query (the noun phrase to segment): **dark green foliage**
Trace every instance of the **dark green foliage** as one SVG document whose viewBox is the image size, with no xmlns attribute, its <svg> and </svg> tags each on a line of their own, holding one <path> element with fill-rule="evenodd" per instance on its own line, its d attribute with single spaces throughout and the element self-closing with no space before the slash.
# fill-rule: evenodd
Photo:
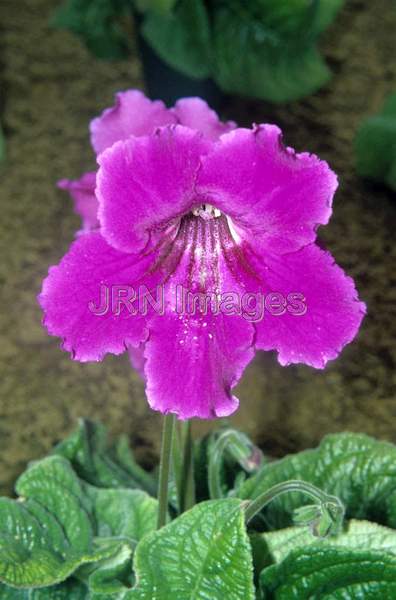
<svg viewBox="0 0 396 600">
<path fill-rule="evenodd" d="M 69 30 L 81 38 L 89 50 L 99 58 L 108 59 L 116 59 L 125 58 L 128 54 L 129 42 L 128 37 L 122 25 L 122 20 L 132 5 L 129 0 L 68 0 L 65 4 L 57 10 L 52 22 L 55 27 Z"/>
<path fill-rule="evenodd" d="M 253 600 L 258 598 L 276 600 L 361 600 L 393 600 L 396 594 L 396 447 L 359 434 L 339 434 L 326 437 L 319 447 L 273 462 L 263 461 L 250 440 L 239 432 L 227 429 L 216 432 L 196 443 L 196 486 L 200 493 L 200 502 L 156 532 L 157 500 L 140 488 L 155 487 L 155 480 L 138 466 L 124 438 L 109 445 L 104 427 L 82 420 L 76 431 L 56 447 L 52 455 L 31 465 L 15 484 L 19 500 L 0 498 L 0 596 L 2 600 L 172 600 L 224 600 Z M 312 528 L 303 526 L 279 529 L 290 522 L 293 511 L 300 506 L 295 516 L 300 523 L 316 521 L 317 507 L 299 493 L 284 495 L 270 504 L 262 514 L 264 521 L 257 519 L 246 526 L 245 510 L 249 499 L 255 498 L 275 484 L 290 479 L 303 479 L 343 499 L 350 521 L 335 535 L 322 540 L 312 535 Z M 206 500 L 210 488 L 218 489 L 225 497 L 214 500 Z M 203 485 L 202 479 L 214 475 L 220 485 Z"/>
<path fill-rule="evenodd" d="M 384 183 L 396 192 L 396 93 L 388 98 L 382 110 L 376 115 L 369 118 L 363 122 L 358 131 L 355 141 L 356 165 L 359 175 Z"/>
<path fill-rule="evenodd" d="M 142 14 L 142 33 L 146 41 L 166 64 L 194 79 L 213 79 L 223 91 L 261 98 L 274 102 L 285 102 L 298 99 L 316 91 L 330 79 L 330 72 L 317 47 L 319 36 L 331 25 L 344 0 L 233 0 L 102 0 L 70 0 L 56 13 L 55 24 L 59 27 L 66 28 L 79 35 L 94 54 L 102 58 L 118 58 L 126 55 L 129 41 L 121 25 L 125 13 L 131 15 L 134 7 Z"/>
<path fill-rule="evenodd" d="M 201 0 L 180 0 L 171 13 L 164 18 L 154 13 L 146 15 L 143 31 L 146 40 L 168 64 L 192 77 L 212 77 L 224 91 L 261 98 L 275 102 L 284 102 L 297 99 L 314 92 L 326 83 L 330 77 L 330 73 L 316 46 L 318 37 L 332 22 L 342 4 L 342 0 L 258 0 L 247 2 L 236 0 L 213 2 L 208 4 Z"/>
<path fill-rule="evenodd" d="M 364 434 L 344 433 L 326 436 L 318 448 L 291 455 L 263 467 L 259 472 L 240 486 L 237 495 L 242 498 L 254 498 L 277 483 L 292 479 L 300 479 L 308 482 L 327 492 L 340 498 L 345 505 L 347 518 L 366 519 L 396 527 L 396 447 L 390 443 L 378 441 Z M 311 502 L 299 494 L 282 496 L 269 505 L 264 514 L 265 518 L 271 529 L 284 527 L 291 524 L 293 511 L 300 506 Z"/>
<path fill-rule="evenodd" d="M 165 15 L 154 12 L 148 12 L 145 18 L 142 31 L 146 40 L 164 61 L 177 70 L 193 78 L 208 78 L 211 74 L 211 46 L 209 16 L 203 2 L 199 0 L 183 0 L 177 3 L 173 11 Z"/>
</svg>

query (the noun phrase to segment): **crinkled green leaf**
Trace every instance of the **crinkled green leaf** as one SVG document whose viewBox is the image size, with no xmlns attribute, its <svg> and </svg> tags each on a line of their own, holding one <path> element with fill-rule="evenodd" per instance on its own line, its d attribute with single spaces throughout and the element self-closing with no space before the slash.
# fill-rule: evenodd
<svg viewBox="0 0 396 600">
<path fill-rule="evenodd" d="M 255 27 L 254 32 L 257 40 L 262 41 L 267 38 L 276 42 L 286 42 L 299 38 L 301 42 L 311 41 L 327 28 L 333 21 L 343 4 L 343 0 L 256 0 L 247 4 L 240 0 L 230 0 L 222 4 L 233 14 L 238 17 L 242 23 L 250 22 Z"/>
<path fill-rule="evenodd" d="M 266 465 L 257 474 L 246 481 L 237 492 L 238 497 L 252 499 L 276 484 L 291 479 L 300 479 L 311 483 L 328 493 L 337 496 L 345 505 L 347 518 L 366 519 L 396 527 L 396 447 L 392 444 L 376 440 L 364 434 L 343 433 L 326 436 L 317 449 L 307 450 Z M 293 511 L 300 506 L 311 502 L 301 493 L 286 494 L 270 503 L 263 513 L 264 517 L 269 528 L 280 528 L 290 524 Z"/>
<path fill-rule="evenodd" d="M 21 498 L 18 502 L 4 497 L 0 499 L 0 581 L 10 586 L 29 588 L 53 585 L 66 579 L 80 567 L 85 564 L 104 560 L 113 555 L 122 544 L 121 540 L 116 540 L 109 544 L 94 545 L 94 512 L 91 498 L 86 493 L 67 460 L 59 456 L 52 456 L 32 465 L 18 480 L 16 489 Z"/>
<path fill-rule="evenodd" d="M 151 47 L 156 51 L 163 61 L 179 71 L 194 78 L 205 78 L 210 75 L 211 67 L 211 47 L 209 17 L 203 0 L 180 0 L 170 14 L 160 15 L 154 12 L 147 13 L 144 20 L 142 31 L 144 37 Z"/>
<path fill-rule="evenodd" d="M 277 102 L 293 100 L 316 91 L 329 80 L 330 73 L 316 47 L 317 37 L 330 25 L 342 4 L 342 0 L 265 0 L 249 3 L 232 0 L 205 6 L 203 0 L 180 0 L 172 12 L 164 16 L 153 11 L 146 13 L 143 29 L 143 36 L 165 62 L 186 75 L 199 78 L 212 77 L 225 91 L 258 97 Z"/>
<path fill-rule="evenodd" d="M 87 493 L 91 499 L 93 506 L 92 515 L 96 525 L 96 544 L 103 544 L 107 545 L 113 541 L 119 543 L 114 553 L 100 561 L 84 566 L 79 572 L 79 577 L 85 580 L 91 592 L 98 594 L 106 594 L 125 593 L 132 584 L 132 553 L 139 540 L 156 529 L 158 501 L 141 490 L 113 489 L 103 489 L 87 486 Z M 119 540 L 123 542 L 120 546 Z"/>
<path fill-rule="evenodd" d="M 127 600 L 127 594 L 129 593 L 128 590 L 124 590 L 116 593 L 111 594 L 107 593 L 99 593 L 90 591 L 89 594 L 89 599 L 87 600 Z"/>
<path fill-rule="evenodd" d="M 49 587 L 38 589 L 33 589 L 25 590 L 13 588 L 0 584 L 0 596 L 1 600 L 90 600 L 87 589 L 85 585 L 72 579 L 70 579 L 56 586 Z"/>
<path fill-rule="evenodd" d="M 75 553 L 79 552 L 83 553 L 90 552 L 92 547 L 93 527 L 89 514 L 90 503 L 83 490 L 79 480 L 67 460 L 57 456 L 52 456 L 34 464 L 17 480 L 16 489 L 19 496 L 33 500 L 39 503 L 54 515 L 64 530 L 66 538 Z"/>
<path fill-rule="evenodd" d="M 0 581 L 10 586 L 21 587 L 36 587 L 53 585 L 66 579 L 82 564 L 104 558 L 107 553 L 105 549 L 94 551 L 91 547 L 75 549 L 71 546 L 70 541 L 65 533 L 63 540 L 60 539 L 59 532 L 55 517 L 49 513 L 46 517 L 43 510 L 39 521 L 37 511 L 33 510 L 31 501 L 21 502 L 3 498 L 0 501 Z"/>
<path fill-rule="evenodd" d="M 396 191 L 396 93 L 388 99 L 380 113 L 365 120 L 359 128 L 355 141 L 356 164 L 357 170 L 360 176 L 369 178 L 386 184 Z"/>
<path fill-rule="evenodd" d="M 156 529 L 158 506 L 157 500 L 140 490 L 114 489 L 101 489 L 90 487 L 88 492 L 93 501 L 93 513 L 97 528 L 97 535 L 101 537 L 117 537 L 126 538 L 132 545 L 136 545 L 139 540 L 145 535 Z"/>
<path fill-rule="evenodd" d="M 137 464 L 130 449 L 126 436 L 120 436 L 111 447 L 108 442 L 106 429 L 103 425 L 86 420 L 81 419 L 77 428 L 69 437 L 54 448 L 53 453 L 63 456 L 69 460 L 80 478 L 97 487 L 114 488 L 120 487 L 125 488 L 142 488 L 152 494 L 156 494 L 156 484 L 153 478 Z"/>
<path fill-rule="evenodd" d="M 324 85 L 330 79 L 330 72 L 312 40 L 312 33 L 305 35 L 302 30 L 302 23 L 297 26 L 293 36 L 286 36 L 284 31 L 269 27 L 265 18 L 253 19 L 249 16 L 243 19 L 237 11 L 233 12 L 228 8 L 216 12 L 214 24 L 214 52 L 216 69 L 214 73 L 214 78 L 221 88 L 228 92 L 234 92 L 275 102 L 284 102 L 294 100 L 314 92 Z M 311 31 L 308 23 L 306 31 Z"/>
<path fill-rule="evenodd" d="M 122 17 L 131 7 L 129 0 L 67 0 L 63 6 L 58 9 L 53 19 L 53 25 L 60 28 L 69 30 L 81 38 L 89 50 L 99 58 L 110 59 L 124 58 L 128 53 L 128 38 L 122 27 Z"/>
<path fill-rule="evenodd" d="M 96 545 L 98 549 L 104 548 L 108 555 L 101 560 L 83 566 L 77 571 L 76 576 L 81 580 L 85 582 L 91 594 L 119 594 L 121 595 L 126 592 L 133 582 L 132 563 L 132 555 L 133 551 L 131 546 L 128 542 L 112 538 L 107 539 L 96 539 Z"/>
<path fill-rule="evenodd" d="M 162 529 L 147 536 L 139 543 L 135 554 L 134 565 L 138 586 L 126 595 L 126 600 L 214 600 L 252 600 L 254 596 L 251 551 L 245 527 L 243 504 L 237 499 L 223 499 L 199 504 Z"/>
<path fill-rule="evenodd" d="M 312 546 L 319 549 L 331 546 L 342 547 L 352 550 L 379 550 L 396 555 L 396 531 L 392 529 L 367 521 L 350 520 L 345 531 L 336 536 L 329 536 L 321 540 L 313 536 L 309 528 L 305 527 L 292 527 L 280 530 L 253 535 L 251 540 L 256 560 L 261 562 L 262 568 L 274 562 L 278 563 L 285 559 L 289 553 L 297 549 L 302 549 Z"/>
<path fill-rule="evenodd" d="M 213 17 L 214 29 L 213 33 L 215 65 L 214 77 L 217 83 L 226 91 L 258 97 L 275 102 L 284 102 L 294 100 L 314 92 L 324 85 L 330 79 L 330 73 L 316 46 L 318 36 L 331 24 L 342 4 L 342 0 L 313 0 L 309 3 L 305 0 L 264 0 L 252 3 L 230 2 L 216 10 Z"/>
<path fill-rule="evenodd" d="M 73 548 L 65 535 L 63 545 L 59 545 L 59 539 L 53 539 L 52 534 L 54 530 L 54 519 L 52 515 L 39 521 L 30 510 L 31 502 L 19 502 L 5 498 L 0 498 L 0 581 L 10 586 L 26 588 L 33 587 L 49 586 L 65 580 L 83 564 L 102 560 L 110 553 L 106 548 L 88 549 L 84 552 Z M 114 553 L 114 546 L 110 549 Z"/>
<path fill-rule="evenodd" d="M 260 0 L 252 2 L 245 6 L 240 1 L 231 0 L 229 7 L 234 13 L 239 15 L 244 22 L 248 19 L 256 23 L 260 19 L 267 30 L 273 32 L 274 36 L 285 37 L 295 36 L 297 32 L 302 32 L 304 27 L 311 15 L 316 9 L 315 2 L 307 2 L 307 0 Z"/>
<path fill-rule="evenodd" d="M 291 552 L 284 561 L 279 564 L 268 567 L 263 571 L 260 579 L 264 598 L 270 600 L 364 600 L 393 600 L 396 596 L 396 556 L 381 551 L 369 550 L 349 550 L 344 548 L 308 546 Z"/>
<path fill-rule="evenodd" d="M 132 572 L 132 555 L 134 547 L 145 534 L 154 530 L 156 525 L 157 501 L 141 490 L 96 488 L 80 480 L 65 456 L 69 456 L 86 477 L 108 483 L 113 482 L 112 473 L 123 473 L 126 480 L 132 481 L 128 471 L 139 470 L 124 440 L 119 441 L 114 450 L 108 448 L 104 428 L 82 422 L 78 431 L 56 449 L 58 453 L 34 464 L 17 480 L 16 489 L 22 500 L 0 499 L 0 580 L 10 586 L 30 588 L 53 585 L 64 580 L 78 570 L 78 576 L 88 584 L 93 592 L 110 593 L 128 590 L 133 583 Z M 114 471 L 111 456 L 112 451 L 117 458 Z"/>
</svg>

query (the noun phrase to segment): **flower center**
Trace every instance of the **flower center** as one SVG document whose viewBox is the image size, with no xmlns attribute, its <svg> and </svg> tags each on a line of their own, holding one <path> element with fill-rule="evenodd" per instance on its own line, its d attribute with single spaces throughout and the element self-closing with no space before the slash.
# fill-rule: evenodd
<svg viewBox="0 0 396 600">
<path fill-rule="evenodd" d="M 218 293 L 227 289 L 235 289 L 241 283 L 241 268 L 246 272 L 250 272 L 241 244 L 229 218 L 218 209 L 210 204 L 202 203 L 181 218 L 173 234 L 165 235 L 156 260 L 150 271 L 162 272 L 162 282 L 170 284 L 182 284 L 192 292 L 205 292 Z"/>
<path fill-rule="evenodd" d="M 219 218 L 222 214 L 220 210 L 216 208 L 212 205 L 207 203 L 204 203 L 193 209 L 192 213 L 194 216 L 198 216 L 206 220 L 209 220 L 215 218 Z"/>
</svg>

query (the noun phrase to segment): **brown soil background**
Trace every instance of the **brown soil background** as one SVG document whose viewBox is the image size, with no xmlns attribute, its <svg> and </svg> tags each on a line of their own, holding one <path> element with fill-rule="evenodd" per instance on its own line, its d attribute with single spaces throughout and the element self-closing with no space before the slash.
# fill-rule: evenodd
<svg viewBox="0 0 396 600">
<path fill-rule="evenodd" d="M 58 341 L 47 336 L 40 323 L 41 316 L 35 299 L 48 266 L 58 261 L 68 247 L 79 224 L 67 198 L 53 186 L 61 177 L 75 177 L 94 165 L 87 134 L 88 121 L 111 103 L 114 91 L 143 85 L 138 57 L 125 62 L 103 63 L 92 57 L 71 34 L 50 29 L 47 22 L 58 3 L 54 0 L 2 0 L 0 6 L 1 40 L 1 117 L 7 137 L 7 162 L 1 168 L 0 276 L 2 289 L 0 325 L 0 490 L 9 493 L 14 479 L 29 459 L 43 455 L 53 444 L 72 429 L 79 415 L 104 421 L 113 433 L 128 432 L 141 460 L 150 464 L 157 456 L 160 425 L 159 416 L 148 411 L 142 381 L 130 368 L 126 357 L 108 357 L 102 364 L 77 364 L 58 349 Z M 308 149 L 328 160 L 341 177 L 332 222 L 319 234 L 340 263 L 354 278 L 369 311 L 357 340 L 321 373 L 304 366 L 280 368 L 272 354 L 260 354 L 247 370 L 237 391 L 242 405 L 230 422 L 245 429 L 268 451 L 276 455 L 314 445 L 325 433 L 346 430 L 361 431 L 396 442 L 395 356 L 396 306 L 395 272 L 396 250 L 393 236 L 396 224 L 396 197 L 391 192 L 359 180 L 354 172 L 352 142 L 361 119 L 379 109 L 386 95 L 396 89 L 396 4 L 391 0 L 346 0 L 345 7 L 323 42 L 323 50 L 335 75 L 325 90 L 303 101 L 278 108 L 262 102 L 230 101 L 226 114 L 244 124 L 263 121 L 278 123 L 284 130 L 286 142 L 299 150 Z M 209 425 L 199 423 L 196 430 L 202 431 Z"/>
</svg>

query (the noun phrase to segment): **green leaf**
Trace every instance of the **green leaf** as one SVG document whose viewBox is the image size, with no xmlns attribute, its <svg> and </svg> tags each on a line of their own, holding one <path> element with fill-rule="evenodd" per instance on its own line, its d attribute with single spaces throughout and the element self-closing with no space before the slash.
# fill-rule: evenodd
<svg viewBox="0 0 396 600">
<path fill-rule="evenodd" d="M 386 184 L 392 189 L 396 191 L 396 94 L 389 97 L 382 110 L 379 114 L 369 118 L 363 122 L 358 131 L 355 140 L 356 166 L 359 176 L 366 177 Z"/>
<path fill-rule="evenodd" d="M 1 600 L 91 600 L 88 595 L 88 591 L 84 584 L 70 578 L 69 580 L 56 586 L 32 590 L 23 590 L 13 588 L 0 584 L 0 596 Z"/>
<path fill-rule="evenodd" d="M 18 502 L 6 498 L 0 499 L 0 580 L 10 586 L 30 588 L 53 585 L 64 580 L 78 570 L 78 577 L 86 582 L 93 593 L 111 593 L 128 591 L 132 584 L 132 553 L 139 540 L 156 527 L 157 500 L 140 490 L 96 488 L 82 482 L 74 472 L 68 460 L 62 456 L 54 455 L 32 465 L 18 480 L 16 489 L 21 498 Z M 95 457 L 95 452 L 87 453 L 80 444 L 84 437 L 75 436 L 63 446 L 63 452 L 81 460 L 83 465 L 87 467 L 87 460 Z M 103 430 L 95 429 L 97 435 L 96 446 L 103 438 Z"/>
<path fill-rule="evenodd" d="M 160 15 L 153 12 L 146 14 L 142 29 L 143 36 L 164 62 L 184 74 L 194 78 L 205 78 L 209 76 L 211 71 L 211 47 L 209 18 L 203 0 L 180 0 L 172 12 L 166 15 Z"/>
<path fill-rule="evenodd" d="M 125 13 L 131 10 L 130 2 L 126 0 L 69 0 L 55 13 L 52 23 L 55 27 L 69 30 L 80 37 L 90 51 L 99 58 L 108 59 L 118 59 L 127 57 L 129 49 L 128 38 L 122 26 L 122 19 Z"/>
<path fill-rule="evenodd" d="M 330 79 L 330 72 L 311 39 L 306 39 L 304 35 L 296 36 L 296 30 L 293 37 L 282 39 L 283 33 L 267 27 L 265 19 L 258 21 L 250 19 L 241 20 L 240 15 L 227 9 L 216 12 L 214 24 L 214 49 L 216 69 L 214 73 L 215 80 L 221 88 L 227 92 L 234 92 L 275 102 L 285 102 L 298 99 L 314 92 L 324 85 Z"/>
<path fill-rule="evenodd" d="M 127 539 L 133 547 L 147 534 L 155 530 L 156 526 L 158 507 L 158 501 L 141 490 L 130 490 L 114 489 L 104 490 L 106 489 L 88 488 L 88 492 L 93 501 L 93 513 L 97 526 L 97 535 L 101 537 L 115 537 Z"/>
<path fill-rule="evenodd" d="M 150 10 L 152 10 L 163 14 L 168 12 L 172 9 L 176 2 L 176 0 L 135 0 L 135 3 L 139 11 L 144 12 Z"/>
<path fill-rule="evenodd" d="M 278 563 L 285 559 L 289 553 L 297 549 L 303 549 L 309 546 L 314 546 L 319 550 L 329 546 L 344 547 L 351 550 L 381 550 L 396 555 L 396 531 L 368 521 L 351 520 L 346 530 L 336 536 L 330 536 L 319 541 L 311 533 L 308 527 L 293 527 L 281 530 L 254 535 L 254 544 L 266 557 L 267 564 L 273 562 Z"/>
<path fill-rule="evenodd" d="M 271 34 L 274 39 L 281 39 L 286 40 L 298 36 L 302 36 L 306 37 L 313 17 L 319 18 L 318 12 L 322 12 L 321 4 L 328 0 L 257 0 L 245 6 L 238 0 L 234 1 L 231 0 L 227 7 L 233 14 L 238 15 L 240 19 L 244 22 L 248 21 L 256 26 L 256 37 L 265 32 L 267 36 Z M 264 27 L 260 30 L 258 26 L 260 23 Z"/>
<path fill-rule="evenodd" d="M 142 31 L 146 40 L 163 60 L 177 70 L 191 77 L 201 78 L 212 77 L 223 90 L 261 98 L 276 102 L 284 102 L 300 98 L 317 90 L 329 80 L 331 74 L 316 47 L 318 36 L 332 23 L 344 0 L 259 0 L 253 3 L 243 3 L 233 0 L 211 4 L 206 9 L 203 0 L 180 0 L 171 12 L 164 15 L 154 11 L 147 11 Z"/>
<path fill-rule="evenodd" d="M 332 23 L 336 17 L 339 11 L 342 7 L 344 3 L 344 0 L 313 0 L 316 4 L 316 10 L 314 14 L 314 18 L 313 27 L 315 33 L 319 34 L 325 31 Z"/>
<path fill-rule="evenodd" d="M 396 527 L 396 447 L 390 443 L 378 441 L 368 436 L 361 434 L 344 433 L 326 436 L 318 448 L 301 452 L 264 466 L 259 473 L 247 480 L 235 493 L 239 498 L 253 499 L 276 484 L 292 479 L 304 480 L 337 497 L 345 504 L 347 518 L 366 519 Z M 284 527 L 290 524 L 293 512 L 297 507 L 311 503 L 303 495 L 296 493 L 283 496 L 269 504 L 263 513 L 267 526 L 271 529 Z"/>
<path fill-rule="evenodd" d="M 147 536 L 139 543 L 135 554 L 134 565 L 138 583 L 136 588 L 127 594 L 126 600 L 170 600 L 174 598 L 178 600 L 225 600 L 254 600 L 254 591 L 252 577 L 252 563 L 250 547 L 245 527 L 243 506 L 241 502 L 235 499 L 223 499 L 199 504 L 162 529 Z"/>
<path fill-rule="evenodd" d="M 291 552 L 303 550 L 310 546 L 314 548 L 319 554 L 324 548 L 331 547 L 345 548 L 352 551 L 357 550 L 378 550 L 396 555 L 396 531 L 367 521 L 351 520 L 343 532 L 336 536 L 329 536 L 324 539 L 318 540 L 307 527 L 292 527 L 285 529 L 261 534 L 253 533 L 250 537 L 252 548 L 254 567 L 256 575 L 260 574 L 265 568 L 274 563 L 281 563 Z"/>
<path fill-rule="evenodd" d="M 63 529 L 66 537 L 74 552 L 86 553 L 90 551 L 92 546 L 93 530 L 92 523 L 89 516 L 90 503 L 86 497 L 79 481 L 67 460 L 54 455 L 32 465 L 17 481 L 16 490 L 20 496 L 34 500 L 40 504 L 55 517 Z"/>
<path fill-rule="evenodd" d="M 123 470 L 127 472 L 134 481 L 137 487 L 140 487 L 150 494 L 156 496 L 157 494 L 157 482 L 155 478 L 141 467 L 136 461 L 132 451 L 130 447 L 128 439 L 126 435 L 120 435 L 115 441 L 111 450 L 113 459 Z"/>
<path fill-rule="evenodd" d="M 265 598 L 280 600 L 309 600 L 316 598 L 323 600 L 391 600 L 396 597 L 396 556 L 380 551 L 371 550 L 353 551 L 343 548 L 327 547 L 319 548 L 311 546 L 293 551 L 280 564 L 264 569 L 260 579 Z"/>
<path fill-rule="evenodd" d="M 106 429 L 103 425 L 82 419 L 79 423 L 78 427 L 69 437 L 54 448 L 53 453 L 67 458 L 80 478 L 97 487 L 114 488 L 120 487 L 125 488 L 137 488 L 141 487 L 153 495 L 156 493 L 156 481 L 137 464 L 130 449 L 126 436 L 122 436 L 116 440 L 114 446 L 109 446 Z"/>
<path fill-rule="evenodd" d="M 81 580 L 85 582 L 91 594 L 97 595 L 106 594 L 124 594 L 132 584 L 132 548 L 130 544 L 126 542 L 121 542 L 116 539 L 96 539 L 97 549 L 104 548 L 108 555 L 101 560 L 83 566 L 77 571 L 76 576 Z"/>
<path fill-rule="evenodd" d="M 103 594 L 125 593 L 132 583 L 132 552 L 141 538 L 156 529 L 158 502 L 141 490 L 101 489 L 88 486 L 87 492 L 93 503 L 93 517 L 96 524 L 97 544 L 103 544 L 108 547 L 109 543 L 117 543 L 114 552 L 99 562 L 84 566 L 78 571 L 78 576 L 84 580 L 92 593 Z"/>
<path fill-rule="evenodd" d="M 10 586 L 26 588 L 33 587 L 49 586 L 65 580 L 83 564 L 104 559 L 110 554 L 107 548 L 87 548 L 84 552 L 81 547 L 77 549 L 72 547 L 66 534 L 61 543 L 56 517 L 47 512 L 40 507 L 41 521 L 37 519 L 38 512 L 31 501 L 19 502 L 3 498 L 0 501 L 0 581 Z M 109 550 L 114 552 L 114 546 Z M 65 505 L 69 504 L 66 498 Z"/>
<path fill-rule="evenodd" d="M 58 456 L 52 456 L 32 465 L 18 480 L 16 489 L 22 498 L 18 501 L 0 497 L 0 581 L 10 586 L 26 588 L 50 586 L 65 580 L 83 564 L 104 560 L 115 552 L 114 542 L 109 548 L 104 545 L 94 547 L 93 542 L 94 530 L 90 512 L 92 505 L 90 498 L 85 494 L 81 484 L 66 460 Z"/>
</svg>

